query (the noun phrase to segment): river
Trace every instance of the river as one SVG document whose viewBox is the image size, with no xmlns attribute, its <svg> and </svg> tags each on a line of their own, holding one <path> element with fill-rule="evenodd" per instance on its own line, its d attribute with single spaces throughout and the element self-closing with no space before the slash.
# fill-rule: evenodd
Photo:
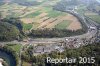
<svg viewBox="0 0 100 66">
<path fill-rule="evenodd" d="M 0 51 L 0 58 L 4 59 L 8 64 L 10 66 L 16 66 L 16 62 L 12 55 L 5 52 L 1 50 Z"/>
</svg>

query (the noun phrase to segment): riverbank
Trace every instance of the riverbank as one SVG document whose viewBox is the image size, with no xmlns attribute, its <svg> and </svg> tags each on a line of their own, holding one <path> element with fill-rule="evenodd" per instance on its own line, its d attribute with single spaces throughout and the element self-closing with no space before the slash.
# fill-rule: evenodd
<svg viewBox="0 0 100 66">
<path fill-rule="evenodd" d="M 12 51 L 13 50 L 10 50 L 4 47 L 2 47 L 4 48 L 0 47 L 0 58 L 4 59 L 1 61 L 5 60 L 4 61 L 4 63 L 2 61 L 1 63 L 0 62 L 1 66 L 5 66 L 3 64 L 5 64 L 6 61 L 7 66 L 17 66 L 17 62 L 16 57 Z"/>
</svg>

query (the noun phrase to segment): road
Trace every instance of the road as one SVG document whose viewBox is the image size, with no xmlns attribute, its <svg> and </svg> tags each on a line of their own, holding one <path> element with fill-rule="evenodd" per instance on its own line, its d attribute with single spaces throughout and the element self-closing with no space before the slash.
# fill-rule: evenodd
<svg viewBox="0 0 100 66">
<path fill-rule="evenodd" d="M 68 37 L 58 38 L 51 38 L 53 39 L 49 38 L 40 38 L 28 40 L 28 42 L 19 41 L 21 42 L 17 41 L 5 42 L 0 42 L 0 44 L 14 44 L 12 43 L 17 44 L 30 44 L 28 43 L 34 44 L 47 43 L 48 44 L 57 42 L 62 41 L 66 40 L 64 39 L 73 38 L 89 38 L 87 39 L 94 37 L 97 33 L 98 31 L 97 26 L 98 24 L 86 17 L 84 17 L 75 12 L 71 12 L 79 16 L 83 19 L 85 24 L 88 28 L 88 29 L 87 33 L 80 35 Z M 91 29 L 90 27 L 94 27 L 96 29 Z M 87 19 L 90 21 L 86 22 L 86 20 Z"/>
<path fill-rule="evenodd" d="M 66 41 L 66 39 L 73 38 L 80 38 L 80 39 L 84 38 L 89 39 L 94 38 L 95 39 L 94 42 L 97 38 L 98 40 L 98 33 L 99 35 L 99 40 L 100 38 L 100 29 L 96 26 L 98 26 L 98 24 L 92 20 L 84 16 L 82 16 L 77 13 L 73 11 L 71 12 L 77 15 L 83 20 L 84 20 L 84 24 L 88 27 L 88 29 L 87 33 L 80 35 L 68 37 L 58 38 L 51 38 L 53 39 L 49 38 L 42 38 L 32 39 L 32 38 L 26 41 L 20 41 L 20 42 L 16 40 L 15 41 L 7 42 L 0 42 L 0 45 L 11 44 L 22 44 L 22 46 L 20 50 L 19 57 L 20 55 L 20 60 L 21 58 L 21 54 L 23 50 L 22 50 L 24 45 L 28 44 L 29 46 L 28 47 L 32 44 L 53 44 L 58 43 L 64 41 Z M 19 62 L 19 66 L 21 66 L 21 59 Z M 91 41 L 93 41 L 92 39 Z M 86 21 L 87 20 L 89 21 Z M 93 28 L 92 29 L 92 27 L 93 27 Z"/>
</svg>

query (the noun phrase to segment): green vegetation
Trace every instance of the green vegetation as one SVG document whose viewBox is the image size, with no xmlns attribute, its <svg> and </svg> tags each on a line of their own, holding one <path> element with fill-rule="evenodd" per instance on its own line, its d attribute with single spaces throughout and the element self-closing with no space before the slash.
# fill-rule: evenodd
<svg viewBox="0 0 100 66">
<path fill-rule="evenodd" d="M 22 39 L 24 34 L 23 31 L 23 27 L 21 21 L 15 18 L 3 18 L 5 19 L 1 19 L 0 22 L 0 41 L 7 41 L 18 40 Z"/>
<path fill-rule="evenodd" d="M 78 13 L 83 15 L 85 13 L 84 9 L 80 9 L 76 10 Z"/>
<path fill-rule="evenodd" d="M 53 10 L 48 12 L 48 17 L 55 18 L 56 17 L 66 15 L 64 13 L 59 11 Z"/>
<path fill-rule="evenodd" d="M 19 5 L 28 6 L 33 6 L 41 4 L 35 0 L 13 0 L 13 2 L 19 4 Z"/>
<path fill-rule="evenodd" d="M 19 53 L 22 45 L 20 44 L 7 44 L 7 47 L 11 48 L 12 50 Z"/>
<path fill-rule="evenodd" d="M 18 18 L 5 18 L 0 21 L 2 22 L 6 22 L 13 25 L 18 28 L 19 31 L 22 31 L 23 28 L 22 23 Z"/>
<path fill-rule="evenodd" d="M 53 52 L 49 54 L 45 54 L 41 55 L 43 54 L 35 56 L 34 56 L 33 52 L 32 54 L 33 48 L 29 48 L 24 52 L 23 52 L 22 56 L 22 60 L 28 62 L 28 63 L 32 63 L 33 66 L 68 66 L 70 65 L 66 63 L 62 64 L 58 64 L 54 65 L 56 64 L 47 63 L 45 62 L 47 57 L 56 58 L 63 58 L 68 57 L 69 58 L 73 57 L 79 59 L 79 57 L 90 57 L 88 58 L 93 57 L 95 57 L 95 61 L 96 60 L 94 64 L 78 64 L 78 60 L 75 64 L 72 65 L 76 66 L 79 65 L 80 66 L 84 66 L 84 65 L 88 66 L 93 65 L 91 66 L 96 66 L 94 65 L 98 66 L 98 65 L 100 61 L 100 54 L 99 56 L 100 52 L 100 43 L 96 44 L 98 43 L 95 43 L 93 44 L 82 47 L 81 47 L 77 49 L 70 49 L 66 48 L 64 52 L 61 53 L 57 52 Z"/>
<path fill-rule="evenodd" d="M 66 20 L 64 20 L 64 21 L 60 23 L 55 26 L 56 29 L 65 29 L 69 26 L 71 22 Z"/>
<path fill-rule="evenodd" d="M 10 12 L 10 14 L 5 17 L 8 18 L 13 18 L 11 17 L 15 18 L 20 16 L 20 14 L 14 12 Z"/>
<path fill-rule="evenodd" d="M 26 31 L 31 29 L 33 25 L 31 24 L 27 24 L 23 23 L 23 30 Z"/>
<path fill-rule="evenodd" d="M 7 41 L 17 39 L 20 34 L 19 30 L 14 26 L 6 22 L 0 22 L 0 41 Z"/>
<path fill-rule="evenodd" d="M 40 30 L 42 29 L 38 30 L 40 29 L 36 30 L 32 30 L 28 35 L 29 37 L 36 38 L 47 38 L 60 37 L 66 37 L 64 36 L 68 37 L 71 36 L 84 34 L 86 32 L 82 29 L 78 29 L 80 30 L 75 31 L 64 29 L 60 30 L 62 29 L 46 29 Z"/>
<path fill-rule="evenodd" d="M 15 51 L 14 51 L 10 48 L 7 46 L 2 46 L 4 47 L 0 46 L 0 51 L 6 52 L 13 60 L 13 62 L 9 61 L 12 66 L 11 62 L 12 63 L 16 66 L 18 66 L 19 57 L 18 56 Z"/>
<path fill-rule="evenodd" d="M 87 15 L 87 16 L 98 23 L 100 23 L 100 15 Z"/>
<path fill-rule="evenodd" d="M 86 7 L 87 6 L 82 5 L 78 6 L 78 9 L 76 10 L 78 13 L 83 15 L 85 13 Z"/>
<path fill-rule="evenodd" d="M 43 7 L 43 12 L 47 12 L 52 11 L 52 7 L 48 6 L 50 7 Z"/>
<path fill-rule="evenodd" d="M 32 18 L 33 18 L 41 14 L 41 12 L 37 11 L 34 12 L 29 14 L 23 17 Z"/>
</svg>

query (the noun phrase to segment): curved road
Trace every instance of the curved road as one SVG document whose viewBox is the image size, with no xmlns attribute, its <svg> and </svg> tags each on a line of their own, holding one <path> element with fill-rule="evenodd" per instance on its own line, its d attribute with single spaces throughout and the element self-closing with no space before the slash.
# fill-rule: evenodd
<svg viewBox="0 0 100 66">
<path fill-rule="evenodd" d="M 5 42 L 0 42 L 0 44 L 14 44 L 12 43 L 16 44 L 14 43 L 19 44 L 28 44 L 26 43 L 31 44 L 29 43 L 33 44 L 46 43 L 48 44 L 57 42 L 64 41 L 69 38 L 81 38 L 79 39 L 84 38 L 88 38 L 89 39 L 93 37 L 97 34 L 98 30 L 96 25 L 97 25 L 94 21 L 90 20 L 87 22 L 86 21 L 87 18 L 82 16 L 77 13 L 73 11 L 69 11 L 81 17 L 82 21 L 83 19 L 85 24 L 88 28 L 88 32 L 84 34 L 75 36 L 68 37 L 60 38 L 51 38 L 53 39 L 49 38 L 45 38 L 41 39 L 42 38 L 35 39 L 31 39 L 27 41 L 29 42 L 19 41 L 21 42 L 17 41 Z M 92 27 L 96 28 L 94 29 L 90 28 Z"/>
<path fill-rule="evenodd" d="M 81 39 L 85 38 L 93 42 L 94 41 L 95 41 L 96 38 L 97 40 L 96 36 L 98 33 L 99 29 L 96 27 L 99 25 L 90 19 L 84 16 L 82 16 L 77 13 L 73 11 L 69 11 L 72 13 L 78 15 L 83 21 L 84 19 L 84 23 L 88 28 L 88 29 L 87 33 L 80 35 L 68 37 L 60 38 L 51 38 L 53 39 L 49 38 L 45 38 L 41 39 L 42 38 L 34 39 L 30 39 L 27 41 L 19 41 L 21 42 L 14 40 L 16 41 L 6 42 L 0 42 L 0 45 L 11 44 L 22 44 L 22 46 L 20 50 L 19 57 L 20 57 L 19 66 L 21 66 L 21 56 L 22 50 L 24 45 L 29 44 L 29 45 L 34 44 L 51 44 L 58 43 L 62 42 L 67 43 L 67 40 L 71 38 L 75 38 L 73 39 L 77 38 Z M 93 38 L 94 40 L 92 40 Z M 87 20 L 87 21 L 86 22 L 86 20 Z"/>
</svg>

